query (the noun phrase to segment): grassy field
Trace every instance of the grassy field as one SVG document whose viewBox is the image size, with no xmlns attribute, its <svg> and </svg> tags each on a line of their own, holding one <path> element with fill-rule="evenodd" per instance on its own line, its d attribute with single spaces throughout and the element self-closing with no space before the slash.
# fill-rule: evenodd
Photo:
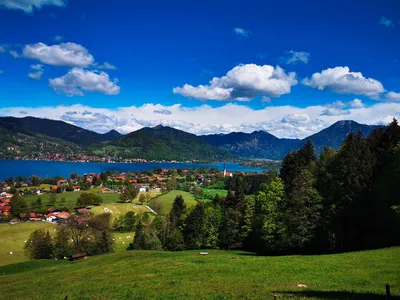
<svg viewBox="0 0 400 300">
<path fill-rule="evenodd" d="M 392 286 L 392 299 L 400 299 L 400 248 L 389 248 L 379 250 L 358 252 L 334 255 L 306 256 L 262 257 L 241 252 L 210 251 L 208 256 L 200 256 L 198 251 L 172 252 L 126 251 L 102 256 L 92 257 L 78 262 L 58 261 L 33 261 L 0 267 L 0 299 L 64 299 L 67 295 L 69 299 L 262 299 L 272 299 L 275 294 L 281 299 L 384 299 L 385 283 Z M 308 287 L 298 287 L 299 282 Z"/>
<path fill-rule="evenodd" d="M 225 197 L 227 195 L 228 191 L 223 189 L 211 189 L 203 188 L 204 194 L 205 197 L 209 195 L 211 195 L 213 198 L 217 194 L 222 197 Z"/>
<path fill-rule="evenodd" d="M 29 222 L 25 223 L 19 223 L 15 225 L 4 224 L 0 224 L 0 265 L 10 264 L 25 261 L 28 259 L 24 254 L 24 241 L 28 239 L 30 234 L 35 230 L 40 229 L 47 229 L 51 230 L 55 228 L 55 225 L 43 222 Z M 9 252 L 13 252 L 12 256 Z"/>
<path fill-rule="evenodd" d="M 162 214 L 168 214 L 172 207 L 172 205 L 175 199 L 178 195 L 182 196 L 185 202 L 188 207 L 196 205 L 197 201 L 195 199 L 193 195 L 188 192 L 178 190 L 174 190 L 159 196 L 157 198 L 163 205 Z"/>
<path fill-rule="evenodd" d="M 74 207 L 78 198 L 82 193 L 87 192 L 94 193 L 102 197 L 103 201 L 104 204 L 113 203 L 119 202 L 119 198 L 120 194 L 111 192 L 109 193 L 99 193 L 100 189 L 96 188 L 93 188 L 88 191 L 70 192 L 66 192 L 58 194 L 56 194 L 57 198 L 56 204 L 60 204 L 60 200 L 64 197 L 66 201 L 65 204 L 68 207 Z M 42 200 L 42 205 L 45 206 L 48 202 L 49 198 L 49 194 L 44 194 L 39 196 L 37 195 L 27 195 L 22 197 L 27 201 L 28 205 L 29 204 L 34 201 L 40 197 Z"/>
<path fill-rule="evenodd" d="M 112 213 L 113 218 L 115 218 L 121 215 L 125 215 L 128 211 L 133 211 L 137 213 L 137 214 L 141 214 L 150 211 L 145 207 L 130 203 L 126 203 L 120 204 L 121 203 L 117 203 L 115 204 L 104 204 L 100 206 L 92 206 L 91 211 L 95 214 L 100 214 L 105 212 L 109 212 Z"/>
</svg>

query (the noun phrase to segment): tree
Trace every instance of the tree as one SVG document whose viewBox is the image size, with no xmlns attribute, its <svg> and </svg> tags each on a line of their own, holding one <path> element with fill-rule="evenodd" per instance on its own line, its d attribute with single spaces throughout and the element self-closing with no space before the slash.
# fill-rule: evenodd
<svg viewBox="0 0 400 300">
<path fill-rule="evenodd" d="M 255 209 L 253 223 L 253 228 L 251 244 L 257 252 L 267 253 L 276 251 L 280 249 L 282 238 L 286 227 L 283 221 L 282 209 L 281 208 L 284 195 L 284 186 L 282 181 L 279 177 L 275 177 L 269 184 L 262 185 L 262 187 L 256 198 Z"/>
<path fill-rule="evenodd" d="M 71 179 L 75 180 L 79 178 L 79 175 L 75 172 L 71 174 L 70 177 Z"/>
<path fill-rule="evenodd" d="M 146 197 L 146 201 L 149 202 L 151 199 L 151 194 L 148 192 L 146 192 L 145 197 Z"/>
<path fill-rule="evenodd" d="M 50 193 L 48 201 L 48 206 L 52 206 L 51 207 L 55 206 L 57 198 L 56 194 L 54 193 Z"/>
<path fill-rule="evenodd" d="M 39 186 L 41 182 L 41 181 L 40 177 L 36 175 L 32 175 L 29 180 L 30 180 L 30 184 L 33 186 Z"/>
<path fill-rule="evenodd" d="M 177 228 L 183 226 L 185 216 L 186 212 L 186 205 L 182 196 L 178 195 L 175 199 L 173 203 L 172 208 L 169 215 L 169 221 L 172 226 Z"/>
<path fill-rule="evenodd" d="M 78 197 L 77 201 L 76 206 L 81 208 L 84 207 L 94 205 L 100 205 L 103 201 L 103 199 L 99 196 L 95 194 L 91 193 L 83 193 Z"/>
<path fill-rule="evenodd" d="M 135 186 L 128 184 L 124 189 L 119 198 L 122 202 L 126 202 L 131 201 L 136 198 L 136 197 L 139 193 L 139 188 L 136 186 Z"/>
<path fill-rule="evenodd" d="M 204 231 L 205 211 L 204 202 L 198 202 L 194 209 L 191 211 L 186 219 L 186 222 L 184 230 L 184 237 L 186 249 L 199 249 L 203 247 L 204 239 L 203 235 L 205 230 Z"/>
<path fill-rule="evenodd" d="M 305 169 L 293 180 L 293 190 L 285 199 L 283 206 L 285 223 L 287 227 L 285 239 L 286 247 L 293 249 L 299 249 L 307 247 L 315 235 L 316 231 L 320 224 L 323 201 L 321 196 L 315 188 L 315 179 L 310 170 Z"/>
<path fill-rule="evenodd" d="M 176 188 L 177 184 L 177 181 L 175 177 L 173 175 L 166 183 L 166 187 L 168 191 L 170 191 Z"/>
<path fill-rule="evenodd" d="M 33 209 L 40 211 L 42 208 L 42 201 L 40 197 L 38 197 L 33 203 L 32 201 L 32 205 L 31 205 Z"/>
<path fill-rule="evenodd" d="M 169 227 L 167 238 L 165 246 L 167 250 L 172 251 L 181 251 L 185 249 L 185 247 L 184 238 L 182 233 L 178 228 L 174 227 Z"/>
<path fill-rule="evenodd" d="M 65 204 L 66 203 L 66 199 L 67 198 L 63 197 L 60 199 L 60 203 Z"/>
<path fill-rule="evenodd" d="M 151 224 L 149 229 L 151 233 L 155 234 L 158 237 L 162 244 L 163 246 L 166 242 L 167 234 L 167 222 L 165 217 L 163 216 L 156 216 Z"/>
<path fill-rule="evenodd" d="M 132 211 L 130 211 L 125 214 L 124 225 L 124 229 L 128 232 L 130 232 L 134 230 L 135 229 L 136 221 L 136 216 L 134 212 Z"/>
<path fill-rule="evenodd" d="M 53 247 L 54 257 L 59 259 L 63 259 L 65 257 L 70 257 L 73 253 L 74 255 L 73 251 L 72 246 L 70 242 L 71 238 L 69 234 L 69 232 L 67 228 L 62 226 L 59 226 L 56 231 L 56 234 L 53 240 Z"/>
<path fill-rule="evenodd" d="M 20 193 L 15 193 L 11 199 L 10 202 L 11 208 L 12 206 L 12 211 L 13 215 L 17 216 L 21 215 L 19 214 L 24 211 L 27 207 L 26 201 L 18 194 Z"/>
<path fill-rule="evenodd" d="M 135 250 L 143 250 L 145 249 L 146 239 L 144 229 L 144 227 L 141 220 L 140 219 L 136 227 L 135 236 L 133 242 L 130 246 L 129 248 Z"/>
<path fill-rule="evenodd" d="M 146 197 L 143 193 L 141 194 L 140 194 L 139 198 L 139 202 L 143 205 L 146 201 Z"/>
<path fill-rule="evenodd" d="M 24 247 L 26 255 L 31 259 L 50 259 L 53 254 L 53 248 L 52 239 L 49 233 L 49 231 L 45 232 L 44 230 L 36 230 L 31 234 Z"/>
</svg>

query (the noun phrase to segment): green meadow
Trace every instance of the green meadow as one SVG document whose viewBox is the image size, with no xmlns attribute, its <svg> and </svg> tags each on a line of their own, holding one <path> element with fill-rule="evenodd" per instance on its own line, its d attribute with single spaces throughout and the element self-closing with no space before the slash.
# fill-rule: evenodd
<svg viewBox="0 0 400 300">
<path fill-rule="evenodd" d="M 185 202 L 188 207 L 196 205 L 197 202 L 194 197 L 191 193 L 179 190 L 174 190 L 167 193 L 161 195 L 157 197 L 157 201 L 158 199 L 163 205 L 163 207 L 161 213 L 164 214 L 168 214 L 172 207 L 172 205 L 176 197 L 180 195 L 182 196 Z"/>
<path fill-rule="evenodd" d="M 212 250 L 207 256 L 201 256 L 198 251 L 170 252 L 138 251 L 120 251 L 116 253 L 94 257 L 75 262 L 50 260 L 44 261 L 31 261 L 0 267 L 0 299 L 64 299 L 67 295 L 69 299 L 273 299 L 275 294 L 281 299 L 384 299 L 385 285 L 390 283 L 393 299 L 398 299 L 400 295 L 400 247 L 377 250 L 330 255 L 310 256 L 292 256 L 270 257 L 255 256 L 250 253 Z M 307 287 L 297 287 L 300 283 Z"/>
<path fill-rule="evenodd" d="M 83 193 L 94 193 L 100 196 L 103 200 L 103 204 L 111 203 L 115 203 L 119 201 L 120 194 L 111 192 L 107 193 L 100 193 L 100 188 L 94 188 L 87 191 L 69 192 L 60 193 L 56 193 L 57 201 L 56 199 L 56 204 L 60 205 L 61 198 L 65 198 L 65 205 L 68 207 L 74 207 L 79 196 Z M 42 205 L 44 206 L 48 203 L 50 194 L 45 194 L 41 195 L 27 195 L 22 198 L 29 204 L 36 200 L 40 197 L 42 201 Z"/>
<path fill-rule="evenodd" d="M 140 215 L 149 211 L 146 207 L 139 205 L 138 205 L 131 203 L 115 203 L 113 204 L 105 204 L 98 206 L 92 206 L 91 210 L 90 211 L 95 214 L 99 214 L 108 212 L 111 213 L 113 218 L 117 218 L 121 215 L 125 215 L 128 211 L 134 211 L 135 213 Z"/>
<path fill-rule="evenodd" d="M 32 232 L 38 229 L 47 229 L 51 231 L 56 228 L 56 225 L 44 222 L 27 222 L 25 223 L 19 223 L 14 225 L 10 225 L 7 223 L 0 224 L 0 265 L 12 264 L 19 262 L 26 261 L 27 257 L 25 256 L 23 248 L 25 243 L 24 243 L 29 237 Z"/>
</svg>

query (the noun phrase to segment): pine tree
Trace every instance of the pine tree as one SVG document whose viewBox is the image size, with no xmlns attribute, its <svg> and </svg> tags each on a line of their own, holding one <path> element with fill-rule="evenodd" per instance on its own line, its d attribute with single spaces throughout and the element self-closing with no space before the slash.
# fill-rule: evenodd
<svg viewBox="0 0 400 300">
<path fill-rule="evenodd" d="M 177 228 L 183 226 L 185 214 L 186 214 L 186 205 L 182 196 L 178 195 L 175 199 L 173 203 L 172 208 L 169 215 L 169 221 L 172 226 Z"/>
<path fill-rule="evenodd" d="M 186 219 L 186 225 L 184 229 L 184 237 L 185 241 L 186 249 L 199 249 L 203 247 L 203 236 L 204 228 L 203 230 L 204 222 L 204 218 L 205 210 L 203 202 L 198 202 L 194 209 L 190 213 Z"/>
<path fill-rule="evenodd" d="M 146 240 L 146 236 L 144 231 L 144 227 L 141 220 L 140 219 L 136 227 L 135 236 L 133 242 L 130 247 L 131 249 L 136 250 L 141 250 L 145 249 Z"/>
</svg>

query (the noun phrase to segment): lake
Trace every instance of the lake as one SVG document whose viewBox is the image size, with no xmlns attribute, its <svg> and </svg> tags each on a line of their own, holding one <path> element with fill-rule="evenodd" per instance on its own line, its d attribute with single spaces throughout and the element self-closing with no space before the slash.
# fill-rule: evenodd
<svg viewBox="0 0 400 300">
<path fill-rule="evenodd" d="M 2 161 L 0 161 L 0 180 L 4 180 L 10 177 L 24 176 L 28 177 L 32 175 L 37 175 L 41 177 L 45 177 L 47 176 L 54 177 L 59 175 L 65 177 L 69 177 L 72 173 L 76 172 L 80 175 L 87 173 L 98 173 L 105 172 L 108 170 L 116 170 L 121 172 L 150 170 L 156 168 L 164 168 L 169 169 L 173 168 L 182 169 L 215 168 L 222 171 L 225 163 L 205 164 L 181 163 L 92 163 L 70 162 L 42 161 L 5 160 Z M 226 163 L 227 172 L 256 172 L 260 173 L 264 169 L 256 168 L 248 168 L 235 163 Z"/>
</svg>

